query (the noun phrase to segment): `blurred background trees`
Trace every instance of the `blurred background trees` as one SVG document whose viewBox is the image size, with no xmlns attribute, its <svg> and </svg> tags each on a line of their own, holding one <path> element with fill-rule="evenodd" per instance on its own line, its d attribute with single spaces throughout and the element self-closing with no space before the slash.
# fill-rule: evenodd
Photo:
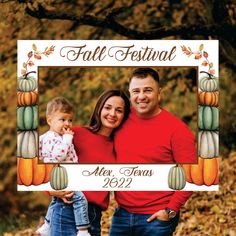
<svg viewBox="0 0 236 236">
<path fill-rule="evenodd" d="M 235 150 L 236 130 L 235 110 L 236 89 L 236 56 L 235 38 L 236 8 L 234 0 L 185 0 L 181 1 L 177 0 L 162 1 L 150 0 L 125 1 L 103 0 L 84 1 L 74 0 L 70 1 L 54 0 L 21 0 L 17 1 L 7 0 L 1 0 L 0 11 L 1 18 L 0 25 L 0 79 L 1 83 L 0 94 L 1 113 L 0 118 L 2 125 L 0 132 L 1 138 L 0 142 L 2 150 L 0 161 L 0 190 L 2 194 L 0 205 L 0 212 L 4 219 L 0 226 L 0 235 L 6 228 L 9 232 L 12 227 L 28 215 L 32 217 L 32 210 L 38 213 L 34 218 L 38 218 L 40 208 L 44 210 L 48 201 L 42 193 L 36 193 L 16 192 L 16 91 L 17 39 L 47 39 L 51 40 L 76 39 L 171 39 L 220 39 L 220 45 L 220 145 L 221 156 L 227 157 Z M 40 101 L 44 104 L 47 98 L 53 97 L 59 93 L 59 87 L 67 87 L 64 95 L 75 103 L 77 112 L 76 116 L 77 122 L 86 123 L 95 100 L 89 99 L 98 95 L 102 90 L 114 87 L 123 89 L 127 87 L 127 79 L 130 68 L 113 70 L 106 68 L 99 72 L 94 67 L 88 71 L 83 68 L 60 68 L 54 69 L 46 68 L 40 70 Z M 195 124 L 196 116 L 188 104 L 196 90 L 193 81 L 195 71 L 188 69 L 167 69 L 160 70 L 161 76 L 167 82 L 165 88 L 174 90 L 171 97 L 164 96 L 169 109 L 175 110 L 191 126 Z M 230 186 L 210 198 L 227 199 L 228 194 L 235 191 L 235 187 Z M 206 202 L 198 208 L 198 212 L 210 212 Z M 181 112 L 177 109 L 180 104 L 180 97 L 185 109 Z M 202 199 L 202 195 L 196 193 L 192 199 Z M 223 172 L 235 177 L 235 171 Z M 225 206 L 228 210 L 226 214 L 232 213 L 230 206 Z M 229 167 L 227 160 L 223 162 L 225 168 Z M 230 160 L 231 166 L 235 166 L 235 161 Z M 235 155 L 231 154 L 230 158 L 235 160 Z M 221 224 L 227 224 L 228 219 Z M 222 177 L 225 181 L 230 179 Z M 218 210 L 213 208 L 213 212 Z"/>
<path fill-rule="evenodd" d="M 122 89 L 128 96 L 128 87 L 130 74 L 134 68 L 124 67 L 116 68 L 118 67 L 76 68 L 39 67 L 39 90 L 40 94 L 39 103 L 39 111 L 40 123 L 39 130 L 40 134 L 44 133 L 48 128 L 45 117 L 46 105 L 48 101 L 57 96 L 61 96 L 65 97 L 74 105 L 75 111 L 75 115 L 74 124 L 87 125 L 98 98 L 104 90 L 113 89 Z M 197 98 L 196 94 L 197 88 L 197 72 L 195 68 L 178 68 L 176 67 L 164 68 L 159 67 L 155 69 L 159 72 L 160 78 L 160 84 L 162 88 L 161 97 L 161 106 L 174 114 L 181 119 L 197 134 L 197 114 Z"/>
</svg>

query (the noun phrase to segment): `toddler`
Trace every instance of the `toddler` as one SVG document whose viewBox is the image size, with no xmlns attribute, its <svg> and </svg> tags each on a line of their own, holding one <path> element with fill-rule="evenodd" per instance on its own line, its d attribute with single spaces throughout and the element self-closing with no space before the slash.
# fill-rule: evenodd
<svg viewBox="0 0 236 236">
<path fill-rule="evenodd" d="M 47 105 L 46 113 L 46 117 L 47 123 L 50 127 L 48 131 L 39 137 L 39 159 L 46 163 L 78 163 L 78 158 L 75 151 L 72 143 L 73 135 L 74 134 L 72 130 L 73 108 L 71 104 L 63 97 L 58 97 L 51 100 Z M 88 232 L 89 223 L 88 212 L 88 206 L 87 201 L 85 197 L 82 192 L 76 191 L 70 201 L 73 201 L 73 208 L 75 219 L 76 227 L 78 231 L 77 236 L 91 236 Z M 48 208 L 44 223 L 38 230 L 37 228 L 36 234 L 42 236 L 50 235 L 50 219 L 52 215 L 54 207 L 57 201 L 62 201 L 54 196 Z"/>
</svg>

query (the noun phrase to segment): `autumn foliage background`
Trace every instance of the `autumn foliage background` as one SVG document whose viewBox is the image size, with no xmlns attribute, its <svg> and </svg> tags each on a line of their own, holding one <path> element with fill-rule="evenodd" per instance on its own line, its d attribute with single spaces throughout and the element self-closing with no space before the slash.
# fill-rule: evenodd
<svg viewBox="0 0 236 236">
<path fill-rule="evenodd" d="M 168 1 L 110 1 L 106 0 L 85 2 L 77 1 L 55 1 L 51 0 L 43 1 L 12 1 L 2 0 L 0 10 L 1 19 L 0 26 L 0 79 L 1 83 L 0 92 L 1 116 L 0 144 L 2 150 L 0 160 L 0 190 L 1 194 L 0 209 L 1 220 L 0 225 L 0 235 L 4 234 L 9 235 L 15 234 L 22 235 L 28 235 L 32 234 L 40 218 L 44 215 L 49 199 L 39 192 L 16 192 L 16 91 L 17 39 L 46 39 L 50 40 L 77 39 L 143 39 L 147 38 L 156 39 L 220 39 L 220 150 L 222 159 L 220 167 L 220 192 L 195 192 L 182 210 L 180 223 L 176 231 L 176 235 L 236 235 L 235 219 L 236 215 L 235 201 L 236 189 L 235 179 L 236 161 L 235 143 L 236 137 L 235 105 L 236 93 L 236 80 L 235 73 L 236 69 L 235 44 L 232 40 L 233 34 L 227 33 L 227 29 L 235 29 L 236 13 L 234 1 L 205 1 L 201 0 L 193 1 L 188 0 L 180 1 L 176 0 Z M 105 89 L 116 88 L 127 89 L 128 81 L 128 76 L 132 68 L 106 68 L 102 69 L 92 68 L 45 68 L 39 70 L 40 113 L 43 114 L 47 100 L 59 94 L 68 98 L 76 106 L 76 123 L 85 124 L 88 120 L 98 95 Z M 194 107 L 196 96 L 196 80 L 195 70 L 191 68 L 163 68 L 159 70 L 163 86 L 162 102 L 169 111 L 173 112 L 187 122 L 194 131 L 196 127 L 196 111 Z M 112 201 L 109 209 L 103 214 L 103 236 L 107 234 L 115 202 Z M 65 12 L 79 16 L 76 21 L 65 19 Z M 41 133 L 46 129 L 44 117 L 40 115 Z M 119 23 L 124 27 L 116 27 L 115 21 Z M 188 31 L 193 30 L 195 25 L 198 30 L 188 33 Z M 93 21 L 91 20 L 97 17 L 97 23 Z M 105 22 L 100 23 L 105 16 Z M 138 32 L 147 32 L 144 35 Z"/>
</svg>

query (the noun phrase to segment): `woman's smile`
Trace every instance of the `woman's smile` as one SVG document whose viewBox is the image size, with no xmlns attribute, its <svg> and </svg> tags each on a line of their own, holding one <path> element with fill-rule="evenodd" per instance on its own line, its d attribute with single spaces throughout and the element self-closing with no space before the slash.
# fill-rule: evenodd
<svg viewBox="0 0 236 236">
<path fill-rule="evenodd" d="M 118 120 L 116 118 L 108 117 L 106 117 L 106 120 L 111 123 L 114 123 Z"/>
</svg>

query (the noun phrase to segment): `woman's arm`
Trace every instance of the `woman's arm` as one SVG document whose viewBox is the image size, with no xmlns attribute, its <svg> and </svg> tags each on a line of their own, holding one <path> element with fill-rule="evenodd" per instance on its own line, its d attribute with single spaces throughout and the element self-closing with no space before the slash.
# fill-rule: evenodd
<svg viewBox="0 0 236 236">
<path fill-rule="evenodd" d="M 74 191 L 49 191 L 50 196 L 54 196 L 55 197 L 60 198 L 62 199 L 64 203 L 68 204 L 72 204 L 74 202 L 72 201 L 67 200 L 69 199 L 74 195 Z"/>
</svg>

